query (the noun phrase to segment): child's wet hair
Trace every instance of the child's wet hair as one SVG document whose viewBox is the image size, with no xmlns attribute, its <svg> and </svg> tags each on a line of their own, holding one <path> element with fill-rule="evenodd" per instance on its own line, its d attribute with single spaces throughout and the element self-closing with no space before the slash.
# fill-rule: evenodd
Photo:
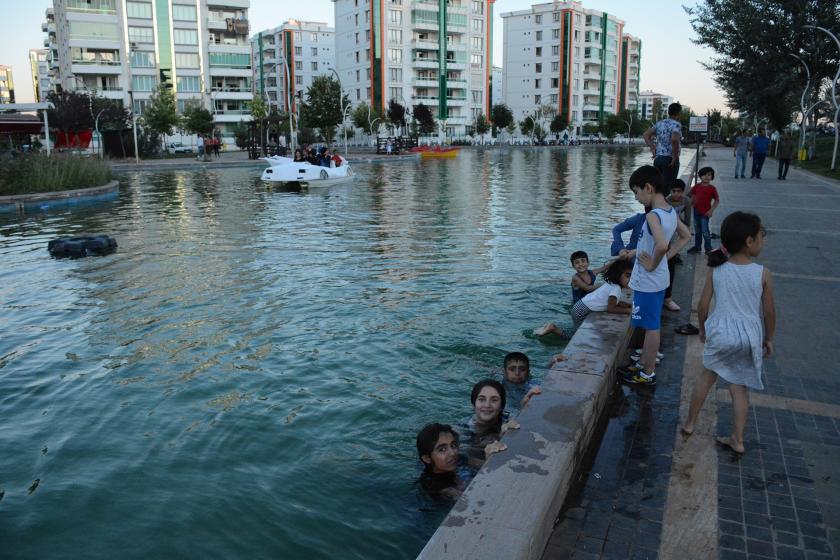
<svg viewBox="0 0 840 560">
<path fill-rule="evenodd" d="M 728 260 L 730 255 L 737 253 L 745 247 L 748 237 L 756 238 L 763 229 L 759 215 L 740 211 L 736 211 L 726 216 L 722 223 L 720 237 L 722 247 L 725 248 L 725 252 L 720 249 L 711 252 L 708 257 L 708 266 L 715 267 L 722 265 Z"/>
<path fill-rule="evenodd" d="M 686 183 L 681 179 L 677 179 L 679 178 L 673 180 L 673 182 L 671 186 L 671 190 L 678 189 L 684 191 L 685 191 L 686 187 Z"/>
<path fill-rule="evenodd" d="M 570 262 L 573 264 L 576 259 L 583 258 L 587 259 L 587 262 L 589 259 L 588 254 L 584 251 L 576 251 L 571 254 L 570 258 Z"/>
<path fill-rule="evenodd" d="M 506 369 L 510 362 L 515 361 L 520 361 L 524 362 L 527 368 L 530 369 L 529 359 L 525 353 L 519 352 L 509 352 L 505 357 L 503 363 L 503 369 Z"/>
<path fill-rule="evenodd" d="M 651 184 L 656 192 L 665 195 L 667 194 L 665 183 L 661 172 L 655 167 L 651 165 L 644 165 L 635 170 L 630 176 L 629 183 L 631 190 L 635 187 L 641 189 L 647 184 Z"/>
<path fill-rule="evenodd" d="M 418 456 L 422 462 L 423 455 L 431 455 L 438 440 L 439 436 L 443 433 L 451 433 L 457 442 L 459 438 L 459 434 L 448 424 L 432 423 L 423 427 L 417 436 L 416 441 Z M 424 462 L 427 469 L 432 467 Z"/>
<path fill-rule="evenodd" d="M 626 271 L 633 269 L 634 264 L 631 259 L 620 259 L 615 260 L 609 264 L 606 270 L 602 274 L 603 279 L 607 282 L 618 285 L 621 277 Z"/>
<path fill-rule="evenodd" d="M 709 173 L 711 173 L 712 177 L 713 180 L 715 176 L 714 168 L 707 166 L 702 168 L 698 171 L 698 177 L 701 177 Z"/>
<path fill-rule="evenodd" d="M 504 386 L 498 381 L 490 379 L 485 379 L 475 384 L 471 393 L 471 404 L 474 406 L 477 399 L 482 389 L 489 386 L 495 389 L 499 394 L 501 402 L 501 410 L 504 411 L 506 404 L 506 392 Z"/>
</svg>

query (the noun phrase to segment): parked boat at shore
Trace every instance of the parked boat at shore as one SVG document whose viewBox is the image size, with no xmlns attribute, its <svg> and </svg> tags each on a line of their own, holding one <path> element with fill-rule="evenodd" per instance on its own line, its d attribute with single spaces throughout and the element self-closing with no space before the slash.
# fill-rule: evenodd
<svg viewBox="0 0 840 560">
<path fill-rule="evenodd" d="M 421 157 L 425 159 L 430 158 L 453 158 L 457 157 L 459 151 L 459 147 L 422 146 L 418 146 L 411 149 L 410 151 L 414 153 L 419 153 Z"/>
</svg>

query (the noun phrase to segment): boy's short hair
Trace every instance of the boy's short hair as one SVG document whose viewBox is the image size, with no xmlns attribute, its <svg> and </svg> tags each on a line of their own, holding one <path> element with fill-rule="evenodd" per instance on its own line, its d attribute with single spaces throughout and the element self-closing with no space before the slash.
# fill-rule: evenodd
<svg viewBox="0 0 840 560">
<path fill-rule="evenodd" d="M 506 369 L 509 363 L 513 361 L 520 361 L 524 362 L 527 368 L 530 369 L 529 358 L 524 353 L 520 352 L 509 352 L 505 357 L 503 363 L 503 369 Z"/>
<path fill-rule="evenodd" d="M 714 179 L 715 173 L 713 168 L 708 166 L 701 168 L 698 172 L 698 176 L 701 177 L 706 174 L 711 173 L 712 177 L 712 179 Z"/>
<path fill-rule="evenodd" d="M 583 258 L 589 260 L 588 254 L 584 251 L 576 251 L 571 254 L 570 258 L 570 262 L 573 264 L 576 259 Z"/>
<path fill-rule="evenodd" d="M 423 455 L 431 455 L 437 441 L 441 433 L 452 433 L 456 441 L 459 439 L 459 435 L 449 424 L 432 423 L 423 427 L 416 437 L 416 444 L 419 458 L 422 460 Z"/>
<path fill-rule="evenodd" d="M 672 117 L 673 116 L 679 115 L 682 111 L 682 107 L 680 103 L 676 102 L 672 103 L 668 106 L 668 115 Z"/>
<path fill-rule="evenodd" d="M 651 165 L 644 165 L 634 171 L 631 175 L 629 181 L 630 188 L 636 187 L 641 189 L 647 184 L 651 184 L 654 188 L 655 192 L 666 195 L 667 193 L 663 178 L 661 172 L 655 167 Z"/>
<path fill-rule="evenodd" d="M 626 271 L 633 269 L 634 265 L 633 259 L 623 259 L 619 258 L 610 263 L 606 269 L 602 274 L 602 276 L 606 282 L 613 284 L 619 284 L 619 280 Z"/>
<path fill-rule="evenodd" d="M 684 181 L 681 179 L 674 179 L 674 180 L 671 186 L 671 190 L 677 189 L 685 191 L 684 190 L 686 189 L 686 185 Z"/>
</svg>

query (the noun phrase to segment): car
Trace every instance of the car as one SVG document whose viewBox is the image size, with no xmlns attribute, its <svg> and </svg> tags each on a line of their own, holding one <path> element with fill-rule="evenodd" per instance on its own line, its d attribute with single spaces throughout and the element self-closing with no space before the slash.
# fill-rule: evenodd
<svg viewBox="0 0 840 560">
<path fill-rule="evenodd" d="M 176 154 L 179 153 L 192 153 L 193 151 L 192 147 L 188 146 L 184 146 L 181 142 L 171 142 L 166 145 L 167 152 Z"/>
</svg>

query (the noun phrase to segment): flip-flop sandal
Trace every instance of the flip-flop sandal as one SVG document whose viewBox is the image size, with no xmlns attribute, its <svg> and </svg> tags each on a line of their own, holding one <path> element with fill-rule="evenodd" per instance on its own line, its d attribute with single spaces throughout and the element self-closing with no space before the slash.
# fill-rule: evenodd
<svg viewBox="0 0 840 560">
<path fill-rule="evenodd" d="M 677 334 L 690 335 L 695 335 L 699 334 L 699 329 L 691 324 L 689 322 L 674 329 Z"/>
</svg>

